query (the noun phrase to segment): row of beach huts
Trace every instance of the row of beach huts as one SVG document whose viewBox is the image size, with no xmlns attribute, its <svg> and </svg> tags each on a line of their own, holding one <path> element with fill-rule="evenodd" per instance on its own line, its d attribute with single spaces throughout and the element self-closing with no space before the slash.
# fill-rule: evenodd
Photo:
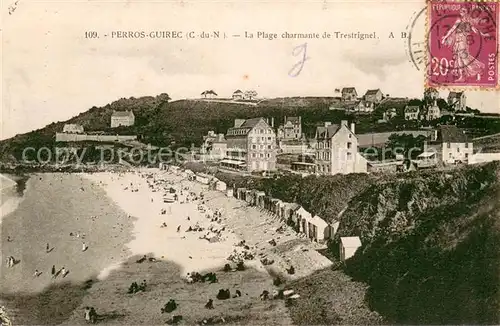
<svg viewBox="0 0 500 326">
<path fill-rule="evenodd" d="M 188 180 L 199 182 L 208 186 L 212 189 L 223 192 L 229 197 L 233 197 L 246 202 L 249 206 L 254 206 L 267 211 L 294 228 L 297 233 L 302 233 L 310 240 L 320 243 L 324 243 L 333 238 L 337 231 L 339 226 L 339 222 L 328 223 L 318 215 L 314 215 L 310 213 L 300 205 L 296 203 L 289 203 L 265 194 L 265 192 L 253 189 L 228 187 L 226 183 L 213 176 L 203 173 L 196 173 L 188 169 L 181 171 L 179 167 L 169 166 L 170 169 L 183 173 Z M 353 256 L 356 251 L 361 245 L 361 241 L 358 236 L 340 237 L 340 259 L 343 261 Z"/>
</svg>

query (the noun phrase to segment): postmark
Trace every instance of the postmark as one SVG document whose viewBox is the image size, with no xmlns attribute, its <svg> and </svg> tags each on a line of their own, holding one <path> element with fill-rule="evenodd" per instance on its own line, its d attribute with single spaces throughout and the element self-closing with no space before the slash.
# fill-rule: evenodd
<svg viewBox="0 0 500 326">
<path fill-rule="evenodd" d="M 495 89 L 499 86 L 498 69 L 498 2 L 442 1 L 429 1 L 427 5 L 428 30 L 427 35 L 426 85 L 433 87 L 447 87 L 460 88 L 473 86 L 482 89 Z"/>
</svg>

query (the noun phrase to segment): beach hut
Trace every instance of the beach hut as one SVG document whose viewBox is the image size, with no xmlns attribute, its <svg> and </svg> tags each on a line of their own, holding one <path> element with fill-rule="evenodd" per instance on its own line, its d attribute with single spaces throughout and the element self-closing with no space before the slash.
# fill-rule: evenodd
<svg viewBox="0 0 500 326">
<path fill-rule="evenodd" d="M 270 212 L 272 211 L 272 204 L 275 199 L 268 195 L 264 196 L 264 207 L 262 207 Z"/>
<path fill-rule="evenodd" d="M 255 190 L 249 190 L 247 189 L 245 194 L 246 198 L 246 202 L 250 205 L 254 205 L 255 203 Z"/>
<path fill-rule="evenodd" d="M 270 209 L 272 213 L 279 217 L 280 208 L 283 203 L 280 199 L 272 199 L 271 204 L 271 205 Z"/>
<path fill-rule="evenodd" d="M 202 173 L 198 173 L 197 175 L 196 173 L 196 181 L 197 181 L 203 184 L 208 185 L 210 183 L 211 177 L 207 175 Z"/>
<path fill-rule="evenodd" d="M 316 215 L 311 219 L 310 223 L 312 226 L 312 230 L 311 236 L 310 238 L 322 243 L 326 240 L 330 239 L 332 235 L 331 234 L 331 229 L 329 224 L 320 217 Z"/>
<path fill-rule="evenodd" d="M 228 197 L 232 197 L 234 196 L 233 189 L 234 188 L 228 188 L 226 191 L 226 196 Z"/>
<path fill-rule="evenodd" d="M 340 260 L 344 262 L 348 259 L 352 257 L 361 246 L 362 244 L 360 238 L 357 236 L 353 236 L 351 237 L 341 237 L 340 246 Z"/>
<path fill-rule="evenodd" d="M 265 192 L 261 191 L 257 191 L 255 194 L 255 205 L 260 208 L 265 208 Z"/>
<path fill-rule="evenodd" d="M 227 186 L 225 182 L 219 181 L 217 181 L 216 184 L 215 189 L 219 191 L 225 191 L 227 190 Z"/>
<path fill-rule="evenodd" d="M 294 212 L 294 219 L 296 227 L 296 231 L 299 232 L 304 233 L 307 235 L 309 234 L 309 230 L 308 226 L 309 222 L 312 218 L 311 214 L 308 212 L 302 207 L 301 207 Z"/>
<path fill-rule="evenodd" d="M 237 188 L 237 192 L 236 190 L 237 195 L 237 199 L 242 200 L 246 200 L 246 193 L 247 189 L 245 188 Z"/>
</svg>

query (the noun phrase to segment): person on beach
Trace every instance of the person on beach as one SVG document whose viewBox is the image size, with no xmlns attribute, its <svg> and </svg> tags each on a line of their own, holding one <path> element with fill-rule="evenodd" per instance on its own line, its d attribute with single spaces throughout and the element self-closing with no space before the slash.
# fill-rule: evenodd
<svg viewBox="0 0 500 326">
<path fill-rule="evenodd" d="M 51 270 L 51 274 L 53 278 L 54 277 L 56 272 L 55 265 L 53 265 Z"/>
<path fill-rule="evenodd" d="M 62 267 L 60 271 L 60 274 L 64 276 L 66 274 L 66 270 L 65 267 Z"/>
<path fill-rule="evenodd" d="M 37 270 L 39 269 L 36 269 L 33 276 L 36 277 L 40 276 L 41 274 L 42 273 Z"/>
<path fill-rule="evenodd" d="M 86 306 L 88 307 L 85 307 L 84 313 L 84 317 L 87 323 L 90 323 L 90 307 Z"/>
<path fill-rule="evenodd" d="M 179 225 L 177 229 L 177 232 L 180 232 L 181 225 Z"/>
<path fill-rule="evenodd" d="M 84 241 L 82 244 L 82 252 L 85 252 L 88 248 L 88 247 Z"/>
<path fill-rule="evenodd" d="M 12 240 L 10 236 L 7 236 L 7 242 L 12 242 Z"/>
<path fill-rule="evenodd" d="M 46 246 L 46 252 L 48 253 L 50 249 L 49 243 L 47 243 Z"/>
</svg>

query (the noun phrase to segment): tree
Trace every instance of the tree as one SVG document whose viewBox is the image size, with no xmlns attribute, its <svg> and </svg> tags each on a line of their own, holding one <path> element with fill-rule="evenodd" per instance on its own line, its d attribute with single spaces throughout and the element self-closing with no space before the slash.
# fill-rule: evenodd
<svg viewBox="0 0 500 326">
<path fill-rule="evenodd" d="M 420 135 L 416 137 L 411 134 L 393 134 L 389 136 L 388 147 L 394 151 L 398 153 L 402 153 L 405 158 L 410 158 L 412 159 L 419 155 L 423 151 L 424 143 L 427 137 Z"/>
<path fill-rule="evenodd" d="M 161 93 L 161 94 L 156 97 L 156 99 L 161 103 L 159 104 L 163 104 L 167 102 L 171 99 L 167 93 Z"/>
</svg>

